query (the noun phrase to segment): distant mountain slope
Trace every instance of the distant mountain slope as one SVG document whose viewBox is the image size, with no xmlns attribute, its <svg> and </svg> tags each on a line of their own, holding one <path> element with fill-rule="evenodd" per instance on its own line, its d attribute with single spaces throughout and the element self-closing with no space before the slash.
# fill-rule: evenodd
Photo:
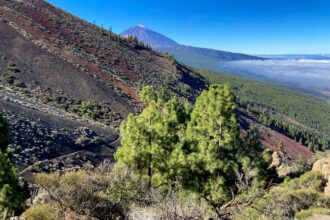
<svg viewBox="0 0 330 220">
<path fill-rule="evenodd" d="M 135 36 L 141 41 L 147 44 L 151 47 L 154 48 L 171 48 L 180 46 L 178 43 L 171 39 L 146 27 L 143 25 L 137 25 L 137 26 L 130 28 L 120 34 L 124 37 L 131 36 Z"/>
<path fill-rule="evenodd" d="M 172 55 L 181 62 L 193 66 L 204 68 L 215 69 L 219 69 L 218 63 L 222 61 L 252 60 L 262 60 L 266 58 L 264 58 L 238 53 L 234 53 L 230 52 L 211 49 L 202 48 L 190 46 L 181 45 L 169 38 L 146 27 L 142 25 L 137 25 L 121 33 L 121 36 L 127 37 L 128 36 L 136 36 L 139 40 L 153 48 L 153 49 L 168 53 Z"/>
<path fill-rule="evenodd" d="M 265 58 L 261 58 L 244 54 L 239 53 L 235 53 L 210 49 L 201 48 L 181 45 L 177 47 L 167 48 L 156 48 L 159 50 L 173 55 L 177 59 L 181 62 L 188 65 L 201 68 L 216 70 L 222 70 L 219 63 L 226 61 L 252 60 L 262 60 Z"/>
</svg>

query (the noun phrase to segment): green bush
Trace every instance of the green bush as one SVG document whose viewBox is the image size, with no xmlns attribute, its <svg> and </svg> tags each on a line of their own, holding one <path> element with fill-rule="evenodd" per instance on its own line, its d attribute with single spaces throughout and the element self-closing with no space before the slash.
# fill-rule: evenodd
<svg viewBox="0 0 330 220">
<path fill-rule="evenodd" d="M 89 172 L 87 171 L 68 172 L 61 175 L 59 173 L 45 174 L 38 174 L 36 177 L 36 183 L 48 192 L 50 193 L 52 202 L 64 208 L 65 211 L 71 211 L 84 216 L 100 219 L 116 219 L 114 218 L 125 216 L 128 211 L 129 205 L 142 193 L 145 188 L 142 182 L 134 177 L 130 169 L 122 164 L 117 164 L 113 167 L 106 163 Z"/>
<path fill-rule="evenodd" d="M 8 71 L 12 72 L 17 73 L 21 71 L 17 68 L 16 64 L 12 63 L 10 63 L 7 67 L 7 71 Z"/>
<path fill-rule="evenodd" d="M 82 116 L 88 119 L 92 119 L 94 120 L 99 117 L 101 113 L 100 109 L 91 102 L 89 101 L 83 101 L 77 108 L 80 114 L 82 114 Z"/>
<path fill-rule="evenodd" d="M 322 208 L 311 208 L 313 209 L 303 210 L 297 213 L 295 217 L 300 220 L 306 219 L 312 216 L 319 215 L 330 215 L 330 209 Z"/>
<path fill-rule="evenodd" d="M 25 84 L 19 80 L 17 79 L 15 79 L 13 83 L 14 86 L 24 88 L 25 86 Z"/>
<path fill-rule="evenodd" d="M 12 85 L 16 79 L 16 77 L 8 73 L 4 73 L 2 76 L 2 78 L 5 84 L 6 83 L 10 85 Z"/>
<path fill-rule="evenodd" d="M 303 189 L 310 189 L 316 191 L 322 191 L 324 186 L 324 178 L 321 172 L 311 171 L 311 172 L 307 172 L 300 176 L 299 178 L 295 179 L 288 179 L 282 184 L 279 187 L 286 189 L 294 190 Z"/>
<path fill-rule="evenodd" d="M 47 204 L 42 204 L 32 207 L 24 212 L 23 215 L 24 219 L 27 220 L 57 220 L 62 219 L 64 218 L 63 213 L 62 214 L 60 208 L 57 204 L 53 203 L 45 203 Z"/>
<path fill-rule="evenodd" d="M 307 172 L 300 177 L 295 179 L 287 179 L 284 183 L 272 188 L 268 193 L 245 209 L 241 212 L 236 212 L 236 219 L 245 219 L 248 215 L 254 219 L 292 219 L 299 216 L 302 217 L 314 211 L 320 210 L 330 212 L 330 198 L 323 193 L 324 183 L 323 175 L 318 172 Z"/>
</svg>

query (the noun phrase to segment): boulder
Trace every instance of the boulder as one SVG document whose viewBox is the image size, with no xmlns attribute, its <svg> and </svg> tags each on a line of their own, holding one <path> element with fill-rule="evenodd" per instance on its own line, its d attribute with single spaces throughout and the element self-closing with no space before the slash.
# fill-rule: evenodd
<svg viewBox="0 0 330 220">
<path fill-rule="evenodd" d="M 329 196 L 330 196 L 330 157 L 326 158 L 324 158 L 317 161 L 313 164 L 313 166 L 312 170 L 315 171 L 321 172 L 325 177 L 328 181 L 326 187 L 324 189 L 324 193 Z"/>
<path fill-rule="evenodd" d="M 281 166 L 284 161 L 284 157 L 285 157 L 283 152 L 279 151 L 277 151 L 273 153 L 272 156 L 272 162 L 270 166 L 272 167 L 276 167 L 277 168 Z"/>
<path fill-rule="evenodd" d="M 325 177 L 327 180 L 330 176 L 330 157 L 326 158 L 324 158 L 317 161 L 313 164 L 313 166 L 312 170 L 314 171 L 318 171 L 322 173 Z"/>
<path fill-rule="evenodd" d="M 330 180 L 329 178 L 327 185 L 324 189 L 324 193 L 328 196 L 330 196 Z"/>
</svg>

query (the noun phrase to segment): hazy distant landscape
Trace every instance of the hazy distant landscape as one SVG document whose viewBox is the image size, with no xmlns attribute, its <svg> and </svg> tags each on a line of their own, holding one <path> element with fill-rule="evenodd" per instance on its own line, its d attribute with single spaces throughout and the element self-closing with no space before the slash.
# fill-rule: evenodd
<svg viewBox="0 0 330 220">
<path fill-rule="evenodd" d="M 304 89 L 312 89 L 320 92 L 324 94 L 329 95 L 330 81 L 330 60 L 308 59 L 271 59 L 267 60 L 247 60 L 223 62 L 220 62 L 219 65 L 221 67 L 226 71 L 244 75 L 249 76 L 257 77 L 261 77 L 261 79 L 271 80 L 274 82 L 283 83 L 292 86 Z"/>
</svg>

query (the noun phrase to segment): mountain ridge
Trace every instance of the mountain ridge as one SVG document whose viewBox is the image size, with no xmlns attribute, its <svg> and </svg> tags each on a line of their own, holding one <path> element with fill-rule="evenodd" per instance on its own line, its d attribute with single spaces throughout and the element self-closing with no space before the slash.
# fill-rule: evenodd
<svg viewBox="0 0 330 220">
<path fill-rule="evenodd" d="M 249 60 L 265 60 L 266 58 L 259 57 L 245 54 L 241 53 L 236 53 L 213 49 L 204 48 L 184 45 L 180 44 L 164 35 L 157 32 L 142 25 L 137 25 L 126 30 L 121 33 L 121 36 L 125 37 L 130 36 L 135 36 L 139 40 L 148 45 L 152 48 L 156 50 L 168 53 L 172 55 L 181 62 L 193 66 L 204 68 L 206 68 L 213 64 L 215 67 L 217 62 L 226 61 Z"/>
</svg>

